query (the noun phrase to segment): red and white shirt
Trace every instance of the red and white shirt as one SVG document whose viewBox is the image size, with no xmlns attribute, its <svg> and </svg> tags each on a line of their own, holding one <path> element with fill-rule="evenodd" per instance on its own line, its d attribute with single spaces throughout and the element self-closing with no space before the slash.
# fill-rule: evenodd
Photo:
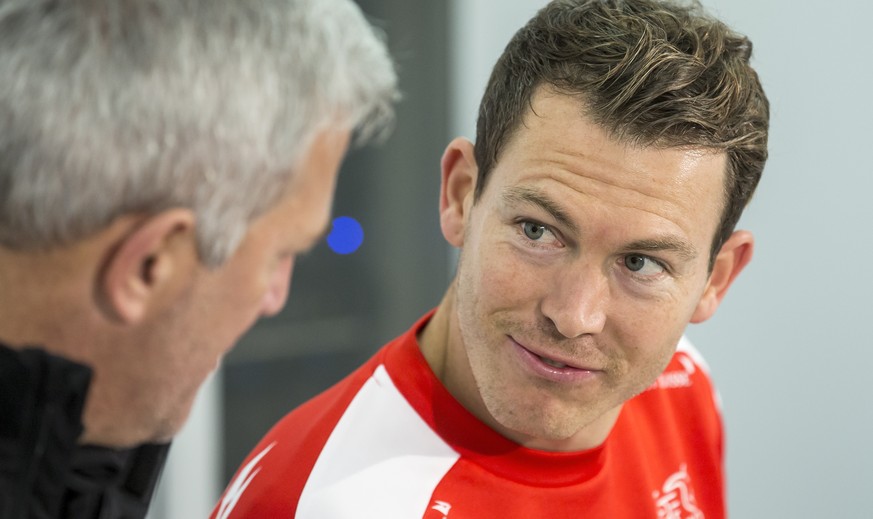
<svg viewBox="0 0 873 519">
<path fill-rule="evenodd" d="M 335 386 L 288 414 L 270 431 L 243 463 L 212 514 L 213 519 L 265 517 L 320 519 L 370 518 L 459 519 L 503 518 L 724 519 L 723 430 L 714 390 L 704 365 L 689 342 L 683 338 L 667 368 L 651 388 L 627 402 L 606 442 L 596 449 L 572 453 L 539 451 L 525 448 L 497 434 L 462 407 L 437 380 L 420 352 L 416 335 L 431 315 L 427 315 L 407 332 L 387 345 L 365 364 Z"/>
</svg>

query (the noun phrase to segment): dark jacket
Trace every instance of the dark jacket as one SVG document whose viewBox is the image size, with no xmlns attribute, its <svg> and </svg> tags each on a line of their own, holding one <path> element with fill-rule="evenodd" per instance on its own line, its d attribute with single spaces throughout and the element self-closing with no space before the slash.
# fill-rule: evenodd
<svg viewBox="0 0 873 519">
<path fill-rule="evenodd" d="M 0 344 L 0 519 L 45 518 L 144 518 L 170 445 L 147 445 L 128 450 L 78 445 L 77 440 L 83 429 L 81 417 L 92 374 L 91 368 L 34 348 L 15 350 Z"/>
</svg>

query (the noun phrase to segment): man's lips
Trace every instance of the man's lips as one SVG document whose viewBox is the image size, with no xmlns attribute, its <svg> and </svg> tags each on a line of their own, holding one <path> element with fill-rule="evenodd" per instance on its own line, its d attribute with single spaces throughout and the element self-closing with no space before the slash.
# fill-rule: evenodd
<svg viewBox="0 0 873 519">
<path fill-rule="evenodd" d="M 591 373 L 601 371 L 594 367 L 582 364 L 579 360 L 571 358 L 567 355 L 563 353 L 557 353 L 547 352 L 523 344 L 510 337 L 511 341 L 522 358 L 528 365 L 532 365 L 539 372 L 543 372 L 556 375 L 563 374 L 567 375 Z"/>
<path fill-rule="evenodd" d="M 521 343 L 512 338 L 511 338 L 516 345 L 537 357 L 545 363 L 557 368 L 568 368 L 587 371 L 598 371 L 595 369 L 581 364 L 578 360 L 569 358 L 568 356 L 561 354 L 554 354 L 550 352 L 544 352 Z"/>
</svg>

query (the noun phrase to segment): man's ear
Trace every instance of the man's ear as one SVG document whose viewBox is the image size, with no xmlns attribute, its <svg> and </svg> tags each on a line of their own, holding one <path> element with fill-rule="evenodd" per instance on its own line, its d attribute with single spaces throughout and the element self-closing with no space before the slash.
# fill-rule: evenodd
<svg viewBox="0 0 873 519">
<path fill-rule="evenodd" d="M 463 138 L 455 138 L 447 147 L 443 155 L 441 162 L 440 220 L 442 232 L 447 241 L 455 247 L 461 247 L 464 241 L 465 221 L 471 208 L 478 174 L 478 168 L 475 160 L 473 143 Z"/>
<path fill-rule="evenodd" d="M 125 324 L 135 324 L 141 322 L 155 306 L 177 293 L 180 288 L 192 279 L 192 270 L 199 262 L 194 233 L 194 214 L 187 209 L 171 209 L 151 216 L 140 222 L 118 241 L 105 260 L 99 277 L 97 290 L 100 305 L 113 321 Z"/>
<path fill-rule="evenodd" d="M 713 315 L 725 296 L 728 289 L 739 274 L 750 261 L 753 253 L 754 241 L 752 234 L 747 231 L 736 231 L 725 241 L 716 257 L 707 285 L 691 319 L 692 324 L 705 321 Z"/>
</svg>

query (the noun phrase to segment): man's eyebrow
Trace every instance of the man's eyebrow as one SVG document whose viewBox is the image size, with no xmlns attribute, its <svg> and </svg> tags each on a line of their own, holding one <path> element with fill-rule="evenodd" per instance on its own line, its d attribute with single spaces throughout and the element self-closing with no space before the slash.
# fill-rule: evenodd
<svg viewBox="0 0 873 519">
<path fill-rule="evenodd" d="M 519 187 L 510 187 L 503 193 L 502 197 L 505 202 L 509 204 L 532 204 L 542 209 L 547 212 L 556 220 L 563 225 L 567 227 L 575 233 L 579 231 L 578 227 L 571 219 L 567 213 L 552 200 L 541 192 L 535 189 Z"/>
<path fill-rule="evenodd" d="M 332 231 L 333 229 L 333 219 L 335 218 L 331 217 L 330 221 L 315 235 L 310 248 L 312 248 L 319 243 L 326 240 Z"/>
<path fill-rule="evenodd" d="M 312 236 L 314 237 L 304 247 L 298 250 L 289 250 L 288 253 L 294 255 L 304 257 L 310 255 L 322 242 L 326 242 L 329 235 L 332 230 L 333 224 L 333 217 L 320 231 Z"/>
<path fill-rule="evenodd" d="M 698 251 L 694 246 L 683 240 L 673 236 L 668 235 L 650 239 L 637 240 L 626 245 L 625 249 L 631 251 L 656 252 L 666 251 L 676 253 L 687 261 L 695 259 L 698 255 Z"/>
</svg>

